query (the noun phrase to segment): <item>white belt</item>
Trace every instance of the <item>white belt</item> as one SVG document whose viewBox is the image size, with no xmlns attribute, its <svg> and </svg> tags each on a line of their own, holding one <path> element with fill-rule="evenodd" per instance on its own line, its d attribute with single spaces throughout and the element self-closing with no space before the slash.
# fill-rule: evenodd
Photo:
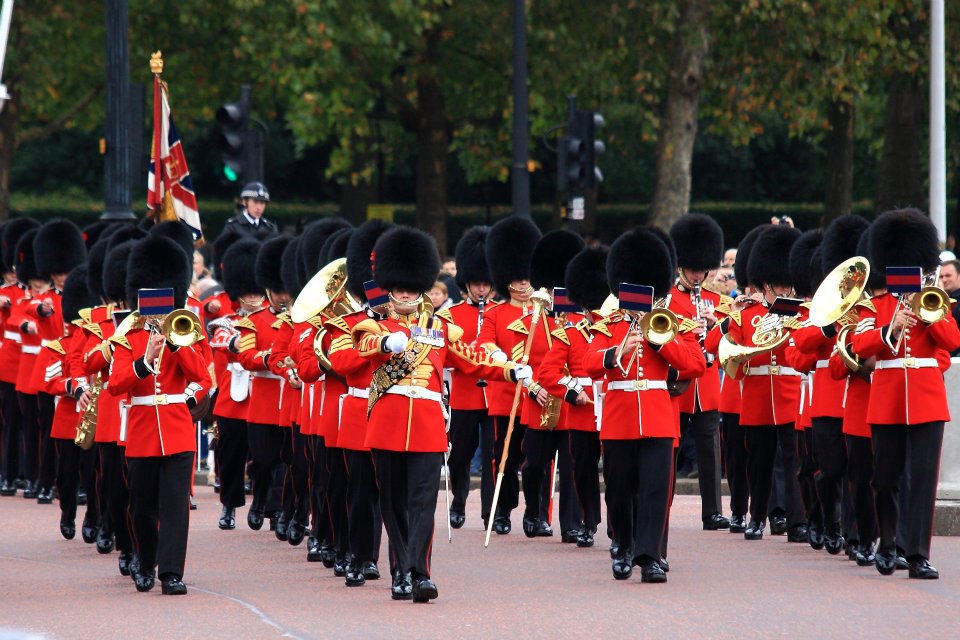
<svg viewBox="0 0 960 640">
<path fill-rule="evenodd" d="M 660 380 L 649 380 L 643 379 L 639 380 L 613 381 L 608 383 L 607 390 L 632 391 L 661 390 L 667 390 L 667 385 L 666 381 Z"/>
<path fill-rule="evenodd" d="M 800 372 L 790 367 L 775 365 L 762 365 L 760 366 L 750 366 L 746 373 L 749 376 L 763 376 L 767 375 L 778 376 L 801 376 Z"/>
<path fill-rule="evenodd" d="M 577 378 L 571 378 L 571 382 L 573 382 L 585 388 L 593 385 L 593 379 L 588 377 L 581 377 Z"/>
<path fill-rule="evenodd" d="M 137 396 L 131 397 L 130 406 L 159 406 L 173 404 L 182 404 L 186 402 L 187 395 L 183 394 L 159 394 L 150 396 Z"/>
<path fill-rule="evenodd" d="M 891 360 L 877 360 L 875 369 L 900 369 L 929 368 L 940 367 L 936 358 L 914 358 L 908 357 L 906 358 L 899 358 Z"/>
<path fill-rule="evenodd" d="M 11 331 L 8 330 L 3 332 L 3 338 L 6 340 L 11 340 L 20 344 L 21 340 L 21 336 L 19 332 Z"/>
<path fill-rule="evenodd" d="M 369 389 L 364 389 L 352 387 L 348 387 L 347 395 L 358 398 L 367 399 L 369 398 Z"/>
<path fill-rule="evenodd" d="M 252 377 L 276 380 L 282 381 L 286 379 L 269 371 L 255 371 L 250 373 Z"/>
<path fill-rule="evenodd" d="M 395 385 L 386 390 L 387 394 L 401 395 L 413 399 L 424 399 L 442 403 L 442 393 L 431 391 L 422 387 L 403 385 Z"/>
<path fill-rule="evenodd" d="M 41 349 L 41 345 L 22 345 L 21 350 L 22 354 L 23 353 L 35 355 L 40 353 Z"/>
<path fill-rule="evenodd" d="M 817 360 L 816 365 L 816 369 L 824 369 L 829 367 L 829 360 Z"/>
</svg>

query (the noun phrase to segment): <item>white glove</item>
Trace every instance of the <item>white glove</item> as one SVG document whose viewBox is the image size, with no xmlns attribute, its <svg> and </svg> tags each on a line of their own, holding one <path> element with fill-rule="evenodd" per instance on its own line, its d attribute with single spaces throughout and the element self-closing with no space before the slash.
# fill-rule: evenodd
<svg viewBox="0 0 960 640">
<path fill-rule="evenodd" d="M 404 351 L 408 338 L 405 333 L 398 331 L 389 335 L 386 340 L 385 343 L 386 348 L 392 353 L 397 354 Z"/>
<path fill-rule="evenodd" d="M 508 361 L 507 355 L 502 350 L 498 350 L 490 354 L 490 361 L 500 363 Z"/>
<path fill-rule="evenodd" d="M 514 370 L 514 376 L 516 380 L 522 382 L 524 387 L 528 387 L 532 380 L 533 370 L 529 365 L 518 365 Z"/>
</svg>

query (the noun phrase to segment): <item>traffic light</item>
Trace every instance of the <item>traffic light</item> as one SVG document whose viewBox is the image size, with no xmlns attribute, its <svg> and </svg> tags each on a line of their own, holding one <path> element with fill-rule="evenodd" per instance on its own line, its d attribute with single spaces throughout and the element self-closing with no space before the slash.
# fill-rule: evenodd
<svg viewBox="0 0 960 640">
<path fill-rule="evenodd" d="M 605 124 L 601 113 L 571 109 L 566 135 L 561 137 L 558 149 L 558 190 L 563 191 L 575 191 L 595 188 L 603 179 L 602 173 L 597 165 L 597 157 L 605 151 L 605 144 L 596 138 L 597 131 Z"/>
<path fill-rule="evenodd" d="M 238 101 L 225 103 L 219 107 L 216 113 L 216 119 L 220 127 L 219 141 L 221 149 L 221 164 L 219 168 L 219 175 L 229 183 L 236 183 L 249 178 L 250 167 L 248 161 L 250 151 L 248 126 L 250 114 L 250 85 L 242 85 Z"/>
</svg>

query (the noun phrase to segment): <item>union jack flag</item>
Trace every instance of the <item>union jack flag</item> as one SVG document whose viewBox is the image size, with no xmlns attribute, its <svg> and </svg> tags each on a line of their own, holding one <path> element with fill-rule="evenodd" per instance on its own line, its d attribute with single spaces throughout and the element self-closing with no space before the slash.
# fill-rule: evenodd
<svg viewBox="0 0 960 640">
<path fill-rule="evenodd" d="M 192 185 L 185 155 L 181 142 L 173 121 L 167 97 L 166 85 L 159 79 L 159 74 L 154 74 L 154 129 L 148 177 L 148 191 L 147 198 L 148 216 L 157 222 L 179 219 L 192 229 L 195 241 L 201 241 L 203 237 L 201 227 L 197 201 Z M 157 170 L 158 160 L 161 168 L 158 181 Z"/>
</svg>

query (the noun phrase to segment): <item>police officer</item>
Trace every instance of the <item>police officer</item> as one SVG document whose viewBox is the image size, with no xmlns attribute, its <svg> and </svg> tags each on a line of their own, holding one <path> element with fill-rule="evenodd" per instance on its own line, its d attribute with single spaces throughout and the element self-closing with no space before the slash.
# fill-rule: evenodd
<svg viewBox="0 0 960 640">
<path fill-rule="evenodd" d="M 276 223 L 264 217 L 266 206 L 270 201 L 270 193 L 264 184 L 260 182 L 251 182 L 244 186 L 240 194 L 241 201 L 243 208 L 237 215 L 226 222 L 224 232 L 236 232 L 246 235 L 257 235 L 264 229 L 274 233 L 278 231 Z"/>
</svg>

